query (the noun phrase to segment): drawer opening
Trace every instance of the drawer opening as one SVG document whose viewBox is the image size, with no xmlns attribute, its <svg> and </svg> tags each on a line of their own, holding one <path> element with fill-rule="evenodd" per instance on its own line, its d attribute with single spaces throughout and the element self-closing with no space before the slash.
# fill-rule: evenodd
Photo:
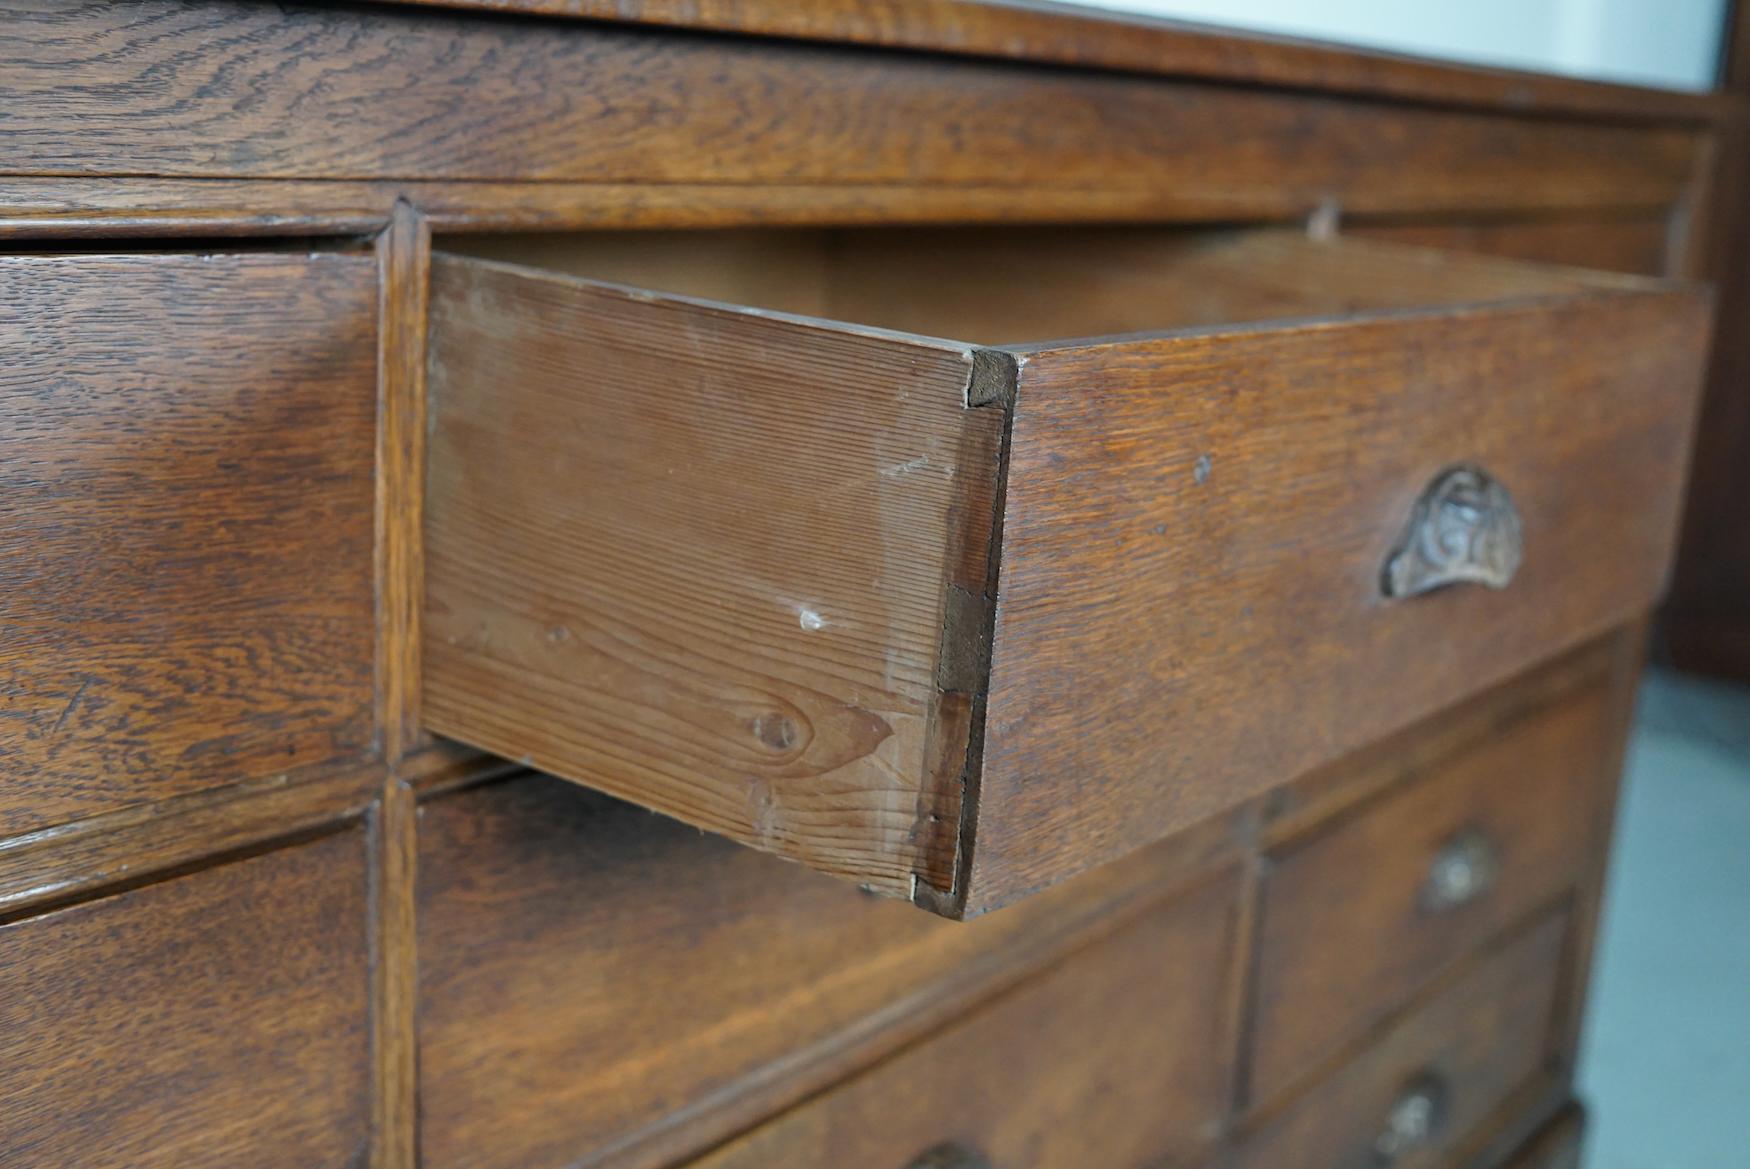
<svg viewBox="0 0 1750 1169">
<path fill-rule="evenodd" d="M 915 228 L 719 230 L 446 236 L 437 242 L 443 251 L 656 291 L 989 346 L 1004 346 L 1294 318 L 1310 318 L 1571 293 L 1613 283 L 1631 288 L 1651 281 L 1439 250 L 1345 239 L 1323 244 L 1291 229 L 1080 227 Z"/>
<path fill-rule="evenodd" d="M 948 915 L 975 916 L 1216 816 L 1637 616 L 1657 596 L 1670 550 L 1706 333 L 1706 298 L 1659 281 L 1278 230 L 1183 231 L 1128 228 L 714 232 L 443 238 L 433 256 L 429 330 L 422 717 L 426 728 Z M 1522 532 L 1525 547 L 1466 576 L 1405 537 L 1446 500 L 1456 467 L 1491 506 L 1490 546 Z M 1409 548 L 1423 589 L 1385 590 Z"/>
</svg>

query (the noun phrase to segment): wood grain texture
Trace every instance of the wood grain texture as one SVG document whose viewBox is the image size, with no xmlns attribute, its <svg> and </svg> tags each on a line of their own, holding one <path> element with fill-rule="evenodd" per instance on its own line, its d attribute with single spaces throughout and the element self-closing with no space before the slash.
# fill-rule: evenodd
<svg viewBox="0 0 1750 1169">
<path fill-rule="evenodd" d="M 1398 243 L 1496 255 L 1526 261 L 1655 276 L 1673 274 L 1669 259 L 1673 234 L 1668 215 L 1577 216 L 1459 221 L 1345 221 L 1342 234 Z"/>
<path fill-rule="evenodd" d="M 363 834 L 353 829 L 304 844 L 0 927 L 0 1162 L 43 1169 L 187 1169 L 247 1165 L 291 1169 L 363 1166 L 368 1124 L 367 965 Z"/>
<path fill-rule="evenodd" d="M 423 594 L 423 511 L 426 427 L 426 366 L 430 240 L 429 227 L 407 202 L 397 203 L 389 225 L 375 242 L 379 265 L 378 420 L 376 431 L 376 595 L 377 613 L 376 714 L 379 746 L 386 760 L 396 763 L 419 743 L 420 617 Z"/>
<path fill-rule="evenodd" d="M 1573 895 L 1588 874 L 1594 833 L 1575 829 L 1597 820 L 1600 806 L 1607 805 L 1606 760 L 1615 696 L 1601 684 L 1523 718 L 1371 806 L 1271 853 L 1261 918 L 1253 1010 L 1249 1098 L 1267 1103 L 1420 992 L 1428 983 L 1491 937 L 1539 908 Z M 1467 902 L 1446 910 L 1430 909 L 1422 899 L 1437 858 L 1460 834 L 1482 834 L 1497 859 L 1492 881 Z"/>
<path fill-rule="evenodd" d="M 1350 212 L 1437 208 L 1666 206 L 1691 177 L 1701 130 L 1526 119 L 1127 76 L 753 40 L 688 36 L 598 25 L 471 19 L 429 11 L 159 0 L 124 6 L 12 0 L 0 30 L 0 57 L 10 62 L 0 92 L 8 117 L 8 169 L 21 175 L 699 183 L 960 186 L 1161 192 L 1237 219 L 1251 206 L 1311 208 L 1335 198 Z"/>
<path fill-rule="evenodd" d="M 0 733 L 0 834 L 14 833 L 313 764 L 361 756 L 371 747 L 371 471 L 375 366 L 375 266 L 367 255 L 243 255 L 21 256 L 0 259 L 0 590 L 7 598 L 6 637 L 0 647 L 6 714 Z"/>
<path fill-rule="evenodd" d="M 1425 103 L 1486 106 L 1522 114 L 1536 112 L 1601 113 L 1629 119 L 1704 119 L 1718 114 L 1720 103 L 1710 95 L 1586 81 L 1544 74 L 1456 65 L 1363 50 L 1031 0 L 817 0 L 803 5 L 784 0 L 405 0 L 434 6 L 635 22 L 674 27 L 996 57 L 1295 88 L 1366 94 Z"/>
<path fill-rule="evenodd" d="M 694 1163 L 697 1169 L 895 1169 L 942 1145 L 974 1150 L 1002 1169 L 1045 1169 L 1194 1163 L 1210 1150 L 1225 1110 L 1225 1077 L 1231 1054 L 1217 1005 L 1236 941 L 1237 884 L 1231 873 L 1179 901 L 1152 911 L 951 1027 Z"/>
<path fill-rule="evenodd" d="M 259 848 L 266 843 L 351 820 L 363 815 L 383 783 L 384 768 L 378 761 L 366 760 L 316 766 L 136 805 L 0 841 L 0 917 L 19 916 L 23 911 L 88 896 L 96 889 L 193 866 L 215 856 Z"/>
<path fill-rule="evenodd" d="M 1380 1163 L 1374 1146 L 1392 1107 L 1408 1085 L 1427 1075 L 1436 1076 L 1448 1091 L 1444 1118 L 1436 1124 L 1430 1140 L 1392 1163 L 1411 1169 L 1443 1164 L 1443 1156 L 1466 1143 L 1516 1089 L 1532 1081 L 1545 1062 L 1566 918 L 1558 914 L 1539 921 L 1453 979 L 1427 1006 L 1402 1018 L 1366 1051 L 1317 1085 L 1293 1106 L 1256 1124 L 1241 1141 L 1233 1163 L 1237 1169 L 1370 1169 Z"/>
<path fill-rule="evenodd" d="M 417 861 L 417 806 L 411 786 L 394 779 L 385 786 L 370 819 L 371 967 L 371 1169 L 416 1169 L 418 1164 L 417 979 L 416 865 Z"/>
<path fill-rule="evenodd" d="M 425 721 L 432 730 L 647 804 L 710 829 L 906 897 L 916 874 L 944 887 L 951 883 L 958 793 L 927 784 L 948 586 L 962 558 L 984 559 L 976 533 L 988 533 L 1000 415 L 963 406 L 972 364 L 966 348 L 727 310 L 489 264 L 439 257 L 433 266 L 430 383 L 433 418 L 426 512 Z"/>
<path fill-rule="evenodd" d="M 1235 844 L 1222 824 L 1211 825 L 982 922 L 952 924 L 549 777 L 531 776 L 441 796 L 422 805 L 419 854 L 421 1147 L 431 1169 L 553 1169 L 572 1165 L 654 1169 L 693 1156 L 911 1040 L 928 1035 L 1090 935 L 1108 929 L 1201 874 L 1233 865 Z"/>
<path fill-rule="evenodd" d="M 1174 336 L 1027 353 L 1013 426 L 984 760 L 967 905 L 992 907 L 1187 824 L 1350 751 L 1644 611 L 1661 590 L 1680 493 L 1707 315 L 1702 298 L 1629 292 L 1507 307 Z M 1440 468 L 1468 460 L 1487 467 L 1513 490 L 1527 533 L 1528 558 L 1509 589 L 1456 588 L 1390 605 L 1379 599 L 1379 570 L 1418 493 Z"/>
</svg>

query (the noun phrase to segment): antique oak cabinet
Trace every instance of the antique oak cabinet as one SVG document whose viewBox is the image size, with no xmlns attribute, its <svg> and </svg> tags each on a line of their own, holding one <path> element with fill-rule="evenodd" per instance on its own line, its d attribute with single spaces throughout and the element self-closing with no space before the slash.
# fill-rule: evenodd
<svg viewBox="0 0 1750 1169">
<path fill-rule="evenodd" d="M 953 0 L 513 0 L 419 4 L 3 0 L 0 15 L 0 1162 L 7 1166 L 1002 1169 L 1571 1165 L 1582 1126 L 1570 1079 L 1640 632 L 1667 575 L 1709 319 L 1691 240 L 1721 113 L 1714 99 L 1457 68 L 1040 7 Z"/>
</svg>

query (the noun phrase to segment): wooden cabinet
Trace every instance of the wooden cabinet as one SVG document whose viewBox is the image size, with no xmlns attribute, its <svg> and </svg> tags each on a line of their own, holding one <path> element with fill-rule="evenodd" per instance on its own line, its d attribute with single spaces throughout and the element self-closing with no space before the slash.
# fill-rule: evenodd
<svg viewBox="0 0 1750 1169">
<path fill-rule="evenodd" d="M 1712 99 L 1440 66 L 1045 8 L 949 0 L 695 6 L 546 0 L 336 6 L 0 1 L 0 477 L 0 1163 L 54 1166 L 260 1164 L 342 1169 L 1065 1166 L 1556 1165 L 1578 1141 L 1570 1072 L 1641 629 L 1668 565 L 1708 306 L 1676 248 L 1720 133 Z"/>
</svg>

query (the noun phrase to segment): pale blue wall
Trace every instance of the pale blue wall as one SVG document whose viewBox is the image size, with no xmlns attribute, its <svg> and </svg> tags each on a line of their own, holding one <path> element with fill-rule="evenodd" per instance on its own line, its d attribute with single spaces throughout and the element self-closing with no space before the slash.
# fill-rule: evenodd
<svg viewBox="0 0 1750 1169">
<path fill-rule="evenodd" d="M 1457 60 L 1675 88 L 1704 89 L 1712 87 L 1727 0 L 1098 0 L 1097 6 Z"/>
</svg>

